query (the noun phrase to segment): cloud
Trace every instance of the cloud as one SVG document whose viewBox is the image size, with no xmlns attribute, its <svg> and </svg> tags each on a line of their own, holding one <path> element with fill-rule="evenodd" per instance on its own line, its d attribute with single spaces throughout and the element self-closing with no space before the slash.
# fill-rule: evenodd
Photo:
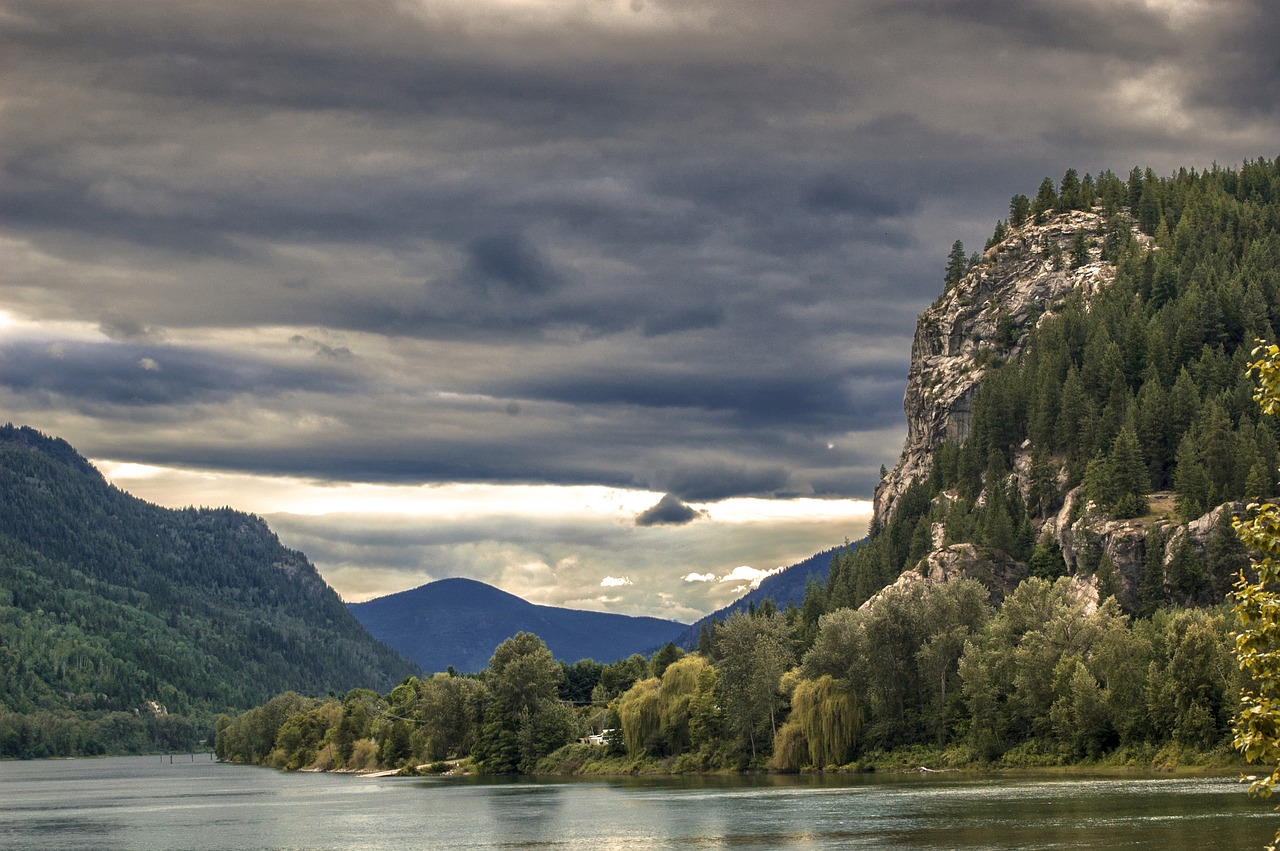
<svg viewBox="0 0 1280 851">
<path fill-rule="evenodd" d="M 482 285 L 496 284 L 524 294 L 534 295 L 544 293 L 558 284 L 559 276 L 536 248 L 524 237 L 514 234 L 500 234 L 477 238 L 468 247 L 471 272 Z"/>
<path fill-rule="evenodd" d="M 99 324 L 99 329 L 101 333 L 110 339 L 120 341 L 157 342 L 163 339 L 164 333 L 162 329 L 151 327 L 131 318 L 117 315 L 104 318 Z"/>
<path fill-rule="evenodd" d="M 665 488 L 685 499 L 700 501 L 708 501 L 744 494 L 772 493 L 785 488 L 789 479 L 789 472 L 783 467 L 757 467 L 738 466 L 721 463 L 705 463 L 683 468 L 658 477 Z"/>
<path fill-rule="evenodd" d="M 99 343 L 63 340 L 48 345 L 20 340 L 0 342 L 0 355 L 6 363 L 0 386 L 14 393 L 81 410 L 102 404 L 127 408 L 220 403 L 246 393 L 265 398 L 288 391 L 346 393 L 355 388 L 352 379 L 339 373 L 278 363 L 226 352 L 212 352 L 171 345 L 152 346 L 130 343 Z"/>
<path fill-rule="evenodd" d="M 638 526 L 669 525 L 680 525 L 692 522 L 705 514 L 693 508 L 671 494 L 666 494 L 656 504 L 637 515 L 634 522 Z"/>
<path fill-rule="evenodd" d="M 741 565 L 722 575 L 710 572 L 704 573 L 692 572 L 681 577 L 685 583 L 705 583 L 734 584 L 733 593 L 739 594 L 758 587 L 763 580 L 786 569 L 787 564 L 771 570 L 762 570 L 745 565 Z"/>
<path fill-rule="evenodd" d="M 625 577 L 620 577 L 606 576 L 601 580 L 600 585 L 602 587 L 621 587 L 633 584 L 629 578 Z"/>
<path fill-rule="evenodd" d="M 786 566 L 780 566 L 771 570 L 762 570 L 745 565 L 736 567 L 727 574 L 719 577 L 718 581 L 722 583 L 744 583 L 746 587 L 753 589 L 759 587 L 760 583 L 766 578 L 781 572 Z"/>
</svg>

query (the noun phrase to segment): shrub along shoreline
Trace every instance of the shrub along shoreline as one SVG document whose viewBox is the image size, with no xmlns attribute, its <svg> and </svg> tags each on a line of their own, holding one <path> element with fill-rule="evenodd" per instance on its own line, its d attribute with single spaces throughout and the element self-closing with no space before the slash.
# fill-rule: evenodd
<svg viewBox="0 0 1280 851">
<path fill-rule="evenodd" d="M 1097 606 L 1077 594 L 1072 579 L 1027 579 L 994 611 L 984 588 L 970 580 L 907 588 L 861 610 L 840 609 L 822 616 L 810 640 L 797 638 L 804 624 L 795 609 L 738 615 L 716 625 L 702 651 L 686 653 L 669 645 L 648 659 L 638 656 L 609 665 L 556 662 L 538 637 L 523 633 L 499 645 L 487 670 L 477 675 L 409 678 L 386 695 L 363 689 L 322 699 L 287 693 L 237 717 L 217 718 L 215 753 L 222 759 L 289 769 L 533 775 L 724 774 L 759 772 L 974 770 L 1078 767 L 1154 771 L 1194 768 L 1241 770 L 1244 763 L 1230 745 L 1230 714 L 1240 688 L 1240 673 L 1231 660 L 1231 615 L 1224 609 L 1161 609 L 1148 618 L 1130 618 L 1110 599 Z"/>
</svg>

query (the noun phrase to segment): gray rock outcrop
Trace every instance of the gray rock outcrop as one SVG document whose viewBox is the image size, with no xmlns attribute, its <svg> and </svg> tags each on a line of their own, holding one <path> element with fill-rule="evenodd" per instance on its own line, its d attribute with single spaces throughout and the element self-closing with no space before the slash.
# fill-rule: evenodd
<svg viewBox="0 0 1280 851">
<path fill-rule="evenodd" d="M 897 502 L 912 481 L 929 476 L 935 447 L 946 441 L 961 441 L 969 434 L 975 391 L 993 358 L 1014 359 L 1020 355 L 1030 332 L 1046 317 L 1053 314 L 1071 293 L 1080 293 L 1087 301 L 1115 280 L 1115 266 L 1101 259 L 1104 223 L 1100 213 L 1073 211 L 1053 217 L 1043 225 L 1028 224 L 1010 231 L 1003 240 L 986 251 L 983 259 L 920 316 L 913 342 L 904 404 L 909 432 L 901 456 L 875 491 L 875 517 L 882 523 L 889 519 Z M 1085 233 L 1089 262 L 1073 267 L 1069 256 L 1077 232 Z M 1135 231 L 1135 238 L 1145 242 L 1148 237 Z"/>
</svg>

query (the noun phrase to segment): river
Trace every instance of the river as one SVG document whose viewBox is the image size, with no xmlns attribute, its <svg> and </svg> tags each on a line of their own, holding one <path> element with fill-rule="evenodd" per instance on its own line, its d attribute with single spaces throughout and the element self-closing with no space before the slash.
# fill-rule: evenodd
<svg viewBox="0 0 1280 851">
<path fill-rule="evenodd" d="M 256 849 L 706 849 L 841 848 L 872 849 L 1261 849 L 1280 822 L 1268 803 L 1250 800 L 1233 778 L 1069 777 L 958 774 L 553 780 L 430 779 L 283 773 L 267 769 L 221 764 L 187 757 L 143 757 L 0 763 L 0 849 Z"/>
</svg>

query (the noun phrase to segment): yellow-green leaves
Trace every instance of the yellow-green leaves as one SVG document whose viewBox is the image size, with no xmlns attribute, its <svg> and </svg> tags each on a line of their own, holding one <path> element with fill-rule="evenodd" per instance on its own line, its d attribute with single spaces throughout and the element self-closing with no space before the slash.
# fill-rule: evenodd
<svg viewBox="0 0 1280 851">
<path fill-rule="evenodd" d="M 1248 505 L 1248 519 L 1235 521 L 1234 526 L 1239 537 L 1255 555 L 1250 574 L 1240 572 L 1232 596 L 1238 623 L 1234 648 L 1237 664 L 1247 676 L 1235 721 L 1233 743 L 1248 760 L 1273 766 L 1269 775 L 1250 777 L 1249 793 L 1258 797 L 1269 798 L 1280 784 L 1280 592 L 1280 506 L 1270 503 Z M 1258 383 L 1254 398 L 1267 415 L 1280 415 L 1280 346 L 1261 343 L 1253 350 L 1254 361 L 1248 366 Z M 1280 843 L 1280 830 L 1276 842 L 1267 848 L 1275 849 Z"/>
</svg>

